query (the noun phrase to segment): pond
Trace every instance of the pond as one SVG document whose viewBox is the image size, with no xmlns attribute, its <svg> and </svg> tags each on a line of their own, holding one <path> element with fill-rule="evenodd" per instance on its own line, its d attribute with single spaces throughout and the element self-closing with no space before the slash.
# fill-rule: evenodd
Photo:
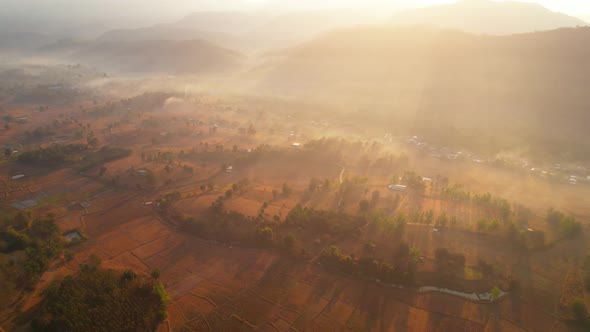
<svg viewBox="0 0 590 332">
<path fill-rule="evenodd" d="M 83 237 L 78 230 L 73 230 L 64 234 L 65 239 L 66 238 L 68 242 L 72 242 L 76 240 L 82 240 L 83 238 Z"/>
</svg>

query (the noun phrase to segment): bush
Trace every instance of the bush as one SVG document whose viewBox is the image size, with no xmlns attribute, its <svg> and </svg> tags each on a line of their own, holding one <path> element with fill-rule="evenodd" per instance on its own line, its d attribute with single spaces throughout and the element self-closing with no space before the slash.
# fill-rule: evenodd
<svg viewBox="0 0 590 332">
<path fill-rule="evenodd" d="M 161 274 L 160 270 L 156 268 L 157 269 L 152 270 L 150 274 L 153 279 L 157 280 L 159 279 Z"/>
</svg>

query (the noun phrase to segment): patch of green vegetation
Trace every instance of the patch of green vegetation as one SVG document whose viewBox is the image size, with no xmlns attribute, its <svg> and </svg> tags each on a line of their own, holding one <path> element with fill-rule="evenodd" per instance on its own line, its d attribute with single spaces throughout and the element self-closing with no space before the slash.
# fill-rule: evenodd
<svg viewBox="0 0 590 332">
<path fill-rule="evenodd" d="M 12 258 L 7 264 L 0 264 L 0 283 L 5 288 L 9 285 L 13 286 L 9 289 L 4 289 L 3 294 L 8 294 L 18 289 L 32 289 L 43 272 L 47 270 L 51 261 L 59 255 L 62 249 L 62 237 L 52 215 L 42 218 L 32 219 L 30 214 L 20 213 L 13 218 L 5 221 L 0 228 L 0 252 L 8 255 Z"/>
<path fill-rule="evenodd" d="M 338 247 L 332 245 L 321 257 L 321 262 L 328 268 L 347 274 L 366 278 L 377 279 L 384 282 L 391 283 L 396 283 L 410 285 L 414 284 L 416 267 L 417 261 L 411 258 L 409 250 L 405 256 L 396 257 L 396 262 L 392 263 L 377 260 L 370 257 L 364 257 L 357 259 L 350 255 L 343 255 Z"/>
<path fill-rule="evenodd" d="M 137 276 L 132 270 L 120 271 L 100 268 L 100 259 L 94 258 L 89 264 L 83 265 L 77 274 L 65 277 L 61 282 L 55 282 L 44 290 L 40 315 L 32 321 L 31 325 L 34 331 L 128 331 L 153 331 L 160 322 L 166 318 L 166 310 L 169 298 L 161 282 L 155 279 Z"/>
<path fill-rule="evenodd" d="M 565 238 L 572 238 L 580 234 L 581 234 L 582 228 L 581 223 L 576 220 L 574 216 L 567 216 L 563 213 L 552 208 L 550 208 L 547 212 L 546 220 L 553 229 L 560 237 Z"/>
<path fill-rule="evenodd" d="M 54 165 L 58 165 L 71 160 L 73 155 L 86 151 L 88 147 L 82 144 L 70 144 L 66 145 L 54 145 L 44 148 L 43 147 L 23 152 L 22 154 L 18 156 L 18 160 L 25 163 L 34 164 L 41 166 Z"/>
<path fill-rule="evenodd" d="M 105 163 L 127 157 L 131 155 L 132 151 L 128 149 L 107 147 L 100 148 L 100 150 L 86 154 L 78 164 L 77 167 L 80 171 L 86 171 L 92 168 Z"/>
<path fill-rule="evenodd" d="M 480 280 L 483 278 L 483 274 L 479 271 L 476 270 L 469 267 L 465 267 L 464 270 L 464 278 L 467 280 Z"/>
</svg>

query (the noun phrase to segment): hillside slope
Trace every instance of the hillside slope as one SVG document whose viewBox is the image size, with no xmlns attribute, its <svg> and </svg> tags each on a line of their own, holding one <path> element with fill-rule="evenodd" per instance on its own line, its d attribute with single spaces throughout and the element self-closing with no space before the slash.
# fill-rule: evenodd
<svg viewBox="0 0 590 332">
<path fill-rule="evenodd" d="M 200 40 L 173 41 L 169 40 L 150 40 L 148 41 L 120 42 L 98 42 L 74 44 L 64 43 L 61 49 L 57 46 L 45 48 L 54 53 L 65 52 L 68 59 L 85 64 L 98 67 L 102 70 L 124 73 L 178 74 L 198 74 L 221 73 L 238 68 L 241 64 L 243 57 L 240 53 L 220 47 L 208 42 Z"/>
<path fill-rule="evenodd" d="M 577 18 L 551 11 L 537 4 L 518 2 L 498 2 L 487 0 L 462 0 L 456 3 L 417 9 L 397 14 L 392 20 L 392 23 L 400 25 L 430 25 L 445 28 L 452 28 L 474 33 L 495 34 L 509 34 L 548 30 L 566 27 L 584 26 L 588 24 Z"/>
<path fill-rule="evenodd" d="M 587 148 L 589 136 L 585 125 L 590 121 L 590 100 L 585 97 L 590 80 L 590 28 L 577 28 L 508 36 L 479 36 L 456 31 L 418 28 L 367 27 L 333 32 L 300 46 L 269 57 L 267 64 L 253 73 L 262 78 L 261 90 L 300 98 L 304 97 L 338 104 L 355 112 L 362 108 L 363 118 L 382 124 L 389 124 L 433 135 L 437 132 L 445 134 L 459 130 L 470 131 L 477 136 L 486 134 L 502 137 L 498 132 L 518 136 L 529 143 L 539 139 L 539 144 L 582 145 Z M 583 149 L 577 152 L 584 155 Z"/>
</svg>

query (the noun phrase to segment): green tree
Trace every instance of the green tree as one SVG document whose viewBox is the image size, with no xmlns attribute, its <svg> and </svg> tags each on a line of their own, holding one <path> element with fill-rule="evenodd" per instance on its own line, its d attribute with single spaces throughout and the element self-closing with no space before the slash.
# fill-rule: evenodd
<svg viewBox="0 0 590 332">
<path fill-rule="evenodd" d="M 25 213 L 23 212 L 18 212 L 13 219 L 12 225 L 15 230 L 22 230 L 28 227 L 30 223 L 31 219 L 31 215 L 30 212 Z"/>
<path fill-rule="evenodd" d="M 157 269 L 153 269 L 150 274 L 152 278 L 157 280 L 159 279 L 161 274 L 160 270 L 156 268 Z"/>
<path fill-rule="evenodd" d="M 376 206 L 379 202 L 380 198 L 380 191 L 376 190 L 372 192 L 371 200 L 371 204 L 372 206 Z"/>
<path fill-rule="evenodd" d="M 287 234 L 283 239 L 284 246 L 288 249 L 292 249 L 294 247 L 295 241 L 295 237 L 291 234 Z"/>
<path fill-rule="evenodd" d="M 410 261 L 414 263 L 418 263 L 420 259 L 421 255 L 421 251 L 417 248 L 415 247 L 411 247 L 409 250 L 409 255 Z"/>
<path fill-rule="evenodd" d="M 579 298 L 577 298 L 572 302 L 571 309 L 573 313 L 577 320 L 582 321 L 586 320 L 588 316 L 587 308 L 583 299 Z"/>
<path fill-rule="evenodd" d="M 88 261 L 86 264 L 87 267 L 91 269 L 96 269 L 100 267 L 102 262 L 101 258 L 96 255 L 97 254 L 93 254 L 89 256 Z"/>
<path fill-rule="evenodd" d="M 285 196 L 289 196 L 292 192 L 293 191 L 291 187 L 285 182 L 283 185 L 282 190 L 282 194 Z"/>
<path fill-rule="evenodd" d="M 495 286 L 491 289 L 490 293 L 491 293 L 492 300 L 496 300 L 500 297 L 501 291 L 497 286 Z"/>
<path fill-rule="evenodd" d="M 273 237 L 273 231 L 271 227 L 267 226 L 265 226 L 259 230 L 259 234 L 261 238 L 261 239 L 264 243 L 268 244 L 272 243 Z"/>
<path fill-rule="evenodd" d="M 361 200 L 359 203 L 359 210 L 363 213 L 364 213 L 368 212 L 370 208 L 370 204 L 369 201 L 365 200 Z"/>
<path fill-rule="evenodd" d="M 136 279 L 137 277 L 136 273 L 132 270 L 130 269 L 126 269 L 122 274 L 121 279 L 124 281 L 131 281 Z"/>
</svg>

